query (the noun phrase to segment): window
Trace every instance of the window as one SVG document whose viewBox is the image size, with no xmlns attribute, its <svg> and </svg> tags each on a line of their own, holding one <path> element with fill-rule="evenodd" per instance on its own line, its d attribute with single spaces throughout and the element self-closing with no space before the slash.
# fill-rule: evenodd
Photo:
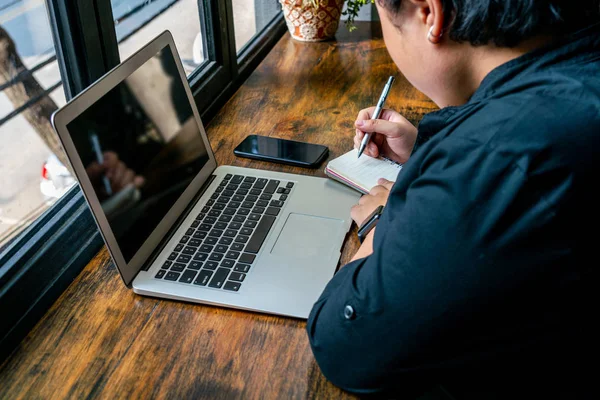
<svg viewBox="0 0 600 400">
<path fill-rule="evenodd" d="M 278 0 L 232 0 L 233 13 L 235 30 L 235 41 L 237 54 L 241 53 L 245 46 L 259 33 L 278 15 L 281 13 L 281 7 Z"/>
<path fill-rule="evenodd" d="M 4 320 L 0 327 L 0 361 L 6 357 L 103 244 L 80 190 L 69 171 L 69 165 L 49 121 L 52 112 L 164 30 L 169 29 L 173 35 L 203 121 L 207 123 L 217 110 L 234 92 L 286 30 L 276 0 L 265 0 L 264 5 L 269 11 L 263 15 L 263 0 L 0 0 L 0 40 L 15 46 L 0 45 L 0 312 Z M 234 21 L 234 11 L 243 3 L 254 10 L 254 23 L 248 30 Z"/>
</svg>

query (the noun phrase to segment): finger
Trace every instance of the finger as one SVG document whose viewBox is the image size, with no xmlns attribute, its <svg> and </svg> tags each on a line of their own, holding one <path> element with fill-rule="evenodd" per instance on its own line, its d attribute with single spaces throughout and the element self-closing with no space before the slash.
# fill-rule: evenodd
<svg viewBox="0 0 600 400">
<path fill-rule="evenodd" d="M 145 178 L 141 176 L 136 176 L 134 179 L 133 183 L 135 187 L 140 188 L 144 185 L 145 181 Z"/>
<path fill-rule="evenodd" d="M 135 177 L 135 174 L 133 170 L 129 169 L 127 169 L 123 175 L 120 183 L 122 187 L 126 186 L 127 184 L 132 183 Z"/>
<path fill-rule="evenodd" d="M 107 168 L 111 168 L 118 164 L 119 159 L 116 153 L 111 151 L 108 151 L 103 153 L 103 165 Z"/>
<path fill-rule="evenodd" d="M 359 205 L 363 205 L 369 201 L 370 196 L 368 195 L 363 195 L 359 200 Z"/>
<path fill-rule="evenodd" d="M 375 132 L 383 135 L 387 137 L 398 137 L 402 135 L 402 132 L 398 123 L 392 122 L 385 120 L 379 119 L 374 120 L 359 120 L 355 121 L 356 128 L 364 132 L 368 132 L 370 133 Z"/>
<path fill-rule="evenodd" d="M 357 117 L 357 120 L 362 120 L 371 119 L 376 107 L 375 106 L 371 106 L 373 107 L 370 107 L 360 110 Z"/>
<path fill-rule="evenodd" d="M 388 179 L 383 178 L 379 178 L 378 181 L 378 185 L 380 185 L 384 187 L 388 190 L 391 190 L 395 182 L 387 180 Z"/>
<path fill-rule="evenodd" d="M 390 191 L 387 188 L 382 185 L 376 185 L 370 190 L 369 194 L 373 196 L 376 196 L 381 193 Z"/>
<path fill-rule="evenodd" d="M 110 179 L 111 179 L 113 187 L 116 191 L 122 187 L 121 184 L 122 179 L 127 169 L 124 163 L 122 162 L 118 162 L 116 166 L 112 171 L 112 175 Z"/>
<path fill-rule="evenodd" d="M 355 136 L 353 141 L 354 143 L 354 148 L 358 148 L 357 149 L 360 147 L 361 139 L 360 139 L 356 136 Z"/>
</svg>

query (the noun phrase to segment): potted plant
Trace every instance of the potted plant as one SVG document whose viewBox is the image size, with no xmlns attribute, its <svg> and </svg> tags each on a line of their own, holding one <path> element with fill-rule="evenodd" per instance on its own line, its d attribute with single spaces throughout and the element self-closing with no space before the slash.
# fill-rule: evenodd
<svg viewBox="0 0 600 400">
<path fill-rule="evenodd" d="M 374 3 L 374 0 L 278 0 L 281 4 L 286 22 L 291 35 L 296 40 L 313 42 L 327 40 L 333 38 L 338 28 L 339 22 L 342 15 L 347 16 L 346 25 L 350 31 L 356 29 L 354 21 L 361 7 L 366 4 L 370 3 Z M 345 3 L 346 5 L 346 10 L 342 11 Z"/>
</svg>

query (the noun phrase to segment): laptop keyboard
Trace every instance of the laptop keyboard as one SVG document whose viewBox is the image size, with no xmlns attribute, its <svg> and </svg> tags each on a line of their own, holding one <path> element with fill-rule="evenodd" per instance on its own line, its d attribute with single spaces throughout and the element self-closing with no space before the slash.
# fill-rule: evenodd
<svg viewBox="0 0 600 400">
<path fill-rule="evenodd" d="M 238 291 L 251 268 L 257 254 L 292 190 L 294 183 L 277 180 L 238 175 L 227 174 L 170 254 L 154 278 L 233 291 Z"/>
</svg>

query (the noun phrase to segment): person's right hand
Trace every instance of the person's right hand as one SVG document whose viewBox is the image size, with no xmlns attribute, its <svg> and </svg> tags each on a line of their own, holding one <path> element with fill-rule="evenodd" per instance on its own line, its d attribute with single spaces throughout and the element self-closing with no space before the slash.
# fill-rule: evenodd
<svg viewBox="0 0 600 400">
<path fill-rule="evenodd" d="M 384 156 L 400 163 L 405 163 L 409 158 L 415 143 L 417 136 L 417 128 L 395 110 L 383 109 L 378 119 L 370 120 L 376 107 L 370 107 L 359 112 L 357 119 L 355 123 L 356 129 L 356 134 L 354 138 L 354 147 L 358 149 L 366 131 L 371 134 L 370 139 L 363 153 L 373 157 Z"/>
<path fill-rule="evenodd" d="M 121 161 L 116 153 L 112 151 L 107 151 L 103 153 L 104 160 L 102 164 L 100 164 L 94 161 L 86 168 L 87 173 L 94 186 L 99 186 L 104 192 L 104 189 L 101 185 L 102 176 L 106 176 L 108 179 L 113 193 L 117 193 L 130 184 L 133 184 L 136 188 L 140 188 L 145 183 L 145 179 L 141 176 L 138 175 L 122 161 Z"/>
</svg>

